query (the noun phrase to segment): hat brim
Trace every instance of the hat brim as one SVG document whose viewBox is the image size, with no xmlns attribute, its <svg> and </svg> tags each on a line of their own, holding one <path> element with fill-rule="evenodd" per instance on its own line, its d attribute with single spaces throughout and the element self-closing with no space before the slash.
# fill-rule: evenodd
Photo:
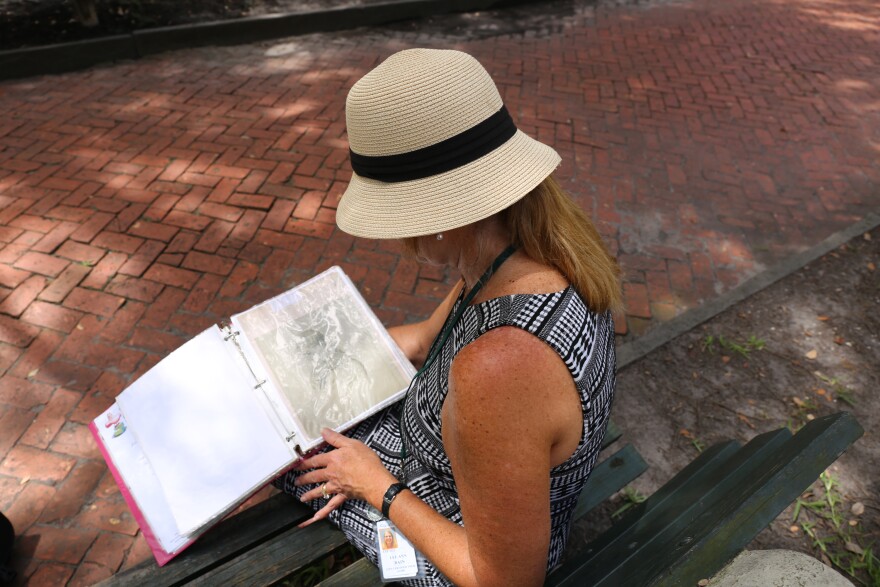
<svg viewBox="0 0 880 587">
<path fill-rule="evenodd" d="M 557 168 L 561 159 L 554 149 L 535 140 L 519 130 L 507 142 L 486 155 L 464 166 L 439 174 L 421 179 L 392 183 L 366 178 L 353 173 L 350 183 L 339 203 L 336 218 L 338 226 L 344 231 L 354 236 L 378 239 L 393 239 L 426 235 L 458 228 L 486 218 L 508 207 L 526 195 Z"/>
</svg>

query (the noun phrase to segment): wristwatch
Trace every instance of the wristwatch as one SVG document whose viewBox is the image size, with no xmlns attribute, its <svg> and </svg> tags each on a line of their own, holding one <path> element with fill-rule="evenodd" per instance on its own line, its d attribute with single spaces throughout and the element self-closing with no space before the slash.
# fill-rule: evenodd
<svg viewBox="0 0 880 587">
<path fill-rule="evenodd" d="M 391 485 L 385 493 L 383 499 L 381 509 L 382 513 L 385 518 L 389 518 L 389 510 L 393 501 L 401 491 L 408 489 L 405 483 L 399 482 Z"/>
</svg>

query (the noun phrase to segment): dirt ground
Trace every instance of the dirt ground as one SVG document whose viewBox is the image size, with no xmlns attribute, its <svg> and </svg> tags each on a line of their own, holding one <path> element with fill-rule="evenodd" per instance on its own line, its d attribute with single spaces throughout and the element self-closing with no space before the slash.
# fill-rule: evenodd
<svg viewBox="0 0 880 587">
<path fill-rule="evenodd" d="M 844 575 L 851 564 L 858 566 L 873 543 L 873 557 L 880 553 L 880 363 L 880 228 L 855 239 L 621 370 L 612 418 L 624 429 L 624 440 L 633 443 L 648 463 L 649 471 L 633 483 L 631 496 L 650 494 L 698 455 L 699 450 L 726 439 L 746 441 L 760 433 L 786 426 L 798 428 L 811 418 L 842 410 L 851 411 L 865 430 L 865 435 L 830 468 L 829 491 L 819 481 L 801 498 L 813 506 L 803 507 L 796 523 L 791 506 L 750 544 L 749 549 L 790 549 L 808 553 L 828 563 L 837 561 Z M 595 527 L 609 524 L 611 512 L 633 500 L 622 496 L 590 521 Z M 871 577 L 866 570 L 855 569 L 855 584 L 880 585 L 880 568 Z M 840 498 L 833 511 L 840 516 L 841 529 L 834 528 L 829 501 Z M 582 540 L 596 529 L 579 529 Z M 826 553 L 815 545 L 824 540 Z M 815 534 L 815 539 L 806 534 L 805 526 Z"/>
</svg>

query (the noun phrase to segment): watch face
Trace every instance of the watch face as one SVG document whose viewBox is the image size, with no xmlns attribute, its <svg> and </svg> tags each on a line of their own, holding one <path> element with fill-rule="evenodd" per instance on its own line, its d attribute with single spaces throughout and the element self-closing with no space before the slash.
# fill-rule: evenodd
<svg viewBox="0 0 880 587">
<path fill-rule="evenodd" d="M 381 512 L 372 506 L 367 504 L 367 508 L 365 511 L 366 516 L 372 521 L 378 521 L 384 518 Z"/>
</svg>

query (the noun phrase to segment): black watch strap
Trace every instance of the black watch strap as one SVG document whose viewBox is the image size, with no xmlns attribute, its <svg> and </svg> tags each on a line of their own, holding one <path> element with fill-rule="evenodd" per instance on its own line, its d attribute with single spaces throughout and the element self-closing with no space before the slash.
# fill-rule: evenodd
<svg viewBox="0 0 880 587">
<path fill-rule="evenodd" d="M 391 504 L 400 492 L 408 488 L 403 482 L 399 482 L 391 485 L 384 495 L 381 509 L 382 513 L 385 518 L 389 518 L 389 512 Z"/>
</svg>

